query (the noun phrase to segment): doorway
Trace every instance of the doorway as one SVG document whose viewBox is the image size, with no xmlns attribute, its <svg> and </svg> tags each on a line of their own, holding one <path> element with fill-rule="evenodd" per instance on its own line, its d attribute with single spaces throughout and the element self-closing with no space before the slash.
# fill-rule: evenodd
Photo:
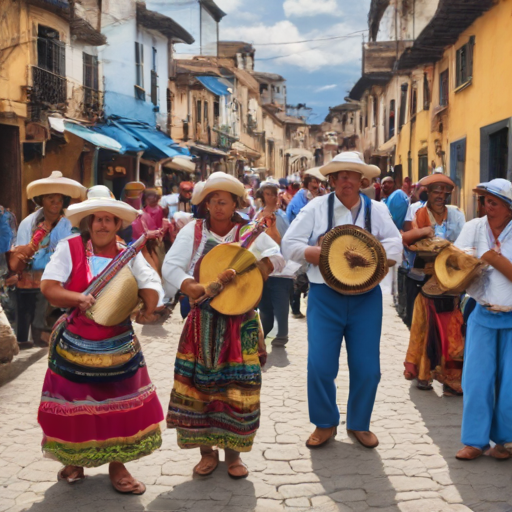
<svg viewBox="0 0 512 512">
<path fill-rule="evenodd" d="M 18 223 L 22 220 L 22 199 L 20 141 L 19 128 L 15 126 L 0 124 L 0 147 L 2 150 L 2 156 L 0 159 L 0 205 L 10 209 L 16 216 Z"/>
</svg>

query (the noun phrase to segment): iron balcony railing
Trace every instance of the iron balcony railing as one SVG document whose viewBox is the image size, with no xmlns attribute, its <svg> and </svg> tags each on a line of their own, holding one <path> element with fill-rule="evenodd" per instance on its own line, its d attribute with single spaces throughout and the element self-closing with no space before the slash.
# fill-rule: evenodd
<svg viewBox="0 0 512 512">
<path fill-rule="evenodd" d="M 41 68 L 34 66 L 32 68 L 32 86 L 30 94 L 30 102 L 49 107 L 65 106 L 67 99 L 67 80 L 63 77 Z"/>
<path fill-rule="evenodd" d="M 87 118 L 94 118 L 102 115 L 103 111 L 103 94 L 102 92 L 87 86 L 83 86 L 83 98 L 82 109 L 83 115 Z"/>
</svg>

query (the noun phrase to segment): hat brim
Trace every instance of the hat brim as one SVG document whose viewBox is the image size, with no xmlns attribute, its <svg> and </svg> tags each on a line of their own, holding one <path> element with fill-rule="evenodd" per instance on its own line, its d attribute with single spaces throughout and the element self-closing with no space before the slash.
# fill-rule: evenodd
<svg viewBox="0 0 512 512">
<path fill-rule="evenodd" d="M 197 196 L 192 196 L 191 203 L 194 205 L 198 205 L 203 202 L 206 197 L 212 192 L 223 191 L 231 193 L 243 199 L 244 198 L 245 190 L 244 186 L 238 181 L 238 184 L 234 182 L 228 181 L 215 180 L 215 182 L 209 183 L 205 181 L 205 185 Z"/>
<path fill-rule="evenodd" d="M 327 176 L 330 174 L 342 171 L 351 171 L 360 173 L 364 177 L 371 179 L 380 176 L 381 172 L 380 168 L 374 165 L 368 164 L 363 164 L 355 162 L 351 162 L 331 161 L 331 162 L 323 166 L 319 169 L 323 176 Z"/>
<path fill-rule="evenodd" d="M 422 178 L 418 183 L 419 186 L 429 186 L 435 184 L 442 184 L 449 185 L 455 188 L 455 182 L 445 175 L 440 173 L 436 173 Z"/>
<path fill-rule="evenodd" d="M 326 181 L 327 177 L 320 172 L 320 167 L 315 167 L 305 171 L 303 175 L 308 176 L 315 178 L 320 181 Z"/>
<path fill-rule="evenodd" d="M 85 199 L 87 190 L 85 187 L 78 182 L 67 178 L 47 178 L 45 179 L 37 180 L 31 183 L 27 187 L 27 196 L 29 200 L 39 196 L 53 194 L 61 194 L 76 199 Z"/>
<path fill-rule="evenodd" d="M 65 214 L 66 216 L 74 227 L 78 226 L 81 220 L 90 215 L 99 212 L 107 212 L 121 219 L 123 223 L 123 229 L 129 226 L 138 216 L 140 212 L 126 203 L 120 201 L 105 199 L 90 199 L 80 203 L 72 205 L 67 209 Z"/>
<path fill-rule="evenodd" d="M 486 188 L 477 187 L 472 191 L 476 194 L 483 196 L 489 195 L 501 200 L 502 201 L 506 203 L 511 209 L 512 207 L 512 200 L 494 191 L 490 190 Z"/>
</svg>

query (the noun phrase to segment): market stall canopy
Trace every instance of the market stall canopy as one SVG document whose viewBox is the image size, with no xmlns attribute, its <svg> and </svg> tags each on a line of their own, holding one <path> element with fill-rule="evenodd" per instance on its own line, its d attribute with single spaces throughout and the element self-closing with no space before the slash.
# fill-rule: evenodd
<svg viewBox="0 0 512 512">
<path fill-rule="evenodd" d="M 106 149 L 117 152 L 123 152 L 122 145 L 114 139 L 108 136 L 95 132 L 80 124 L 80 123 L 62 118 L 54 117 L 49 117 L 50 128 L 60 133 L 69 132 L 98 147 L 104 149 Z"/>
<path fill-rule="evenodd" d="M 218 96 L 226 96 L 230 94 L 227 88 L 231 86 L 227 81 L 217 77 L 211 76 L 197 76 L 196 79 L 209 90 L 209 91 Z"/>
<path fill-rule="evenodd" d="M 205 153 L 217 156 L 228 156 L 228 153 L 219 149 L 206 145 L 189 143 L 189 147 L 199 153 Z"/>
<path fill-rule="evenodd" d="M 172 158 L 172 160 L 164 164 L 163 167 L 166 168 L 181 171 L 185 171 L 191 173 L 195 172 L 196 165 L 191 158 L 184 156 L 180 156 Z"/>
<path fill-rule="evenodd" d="M 249 158 L 256 159 L 260 158 L 261 154 L 257 151 L 244 144 L 241 142 L 237 141 L 232 144 L 232 151 L 239 153 Z"/>
<path fill-rule="evenodd" d="M 111 123 L 99 124 L 91 127 L 91 129 L 98 133 L 111 137 L 121 144 L 122 148 L 122 153 L 129 152 L 133 152 L 135 153 L 148 150 L 148 146 L 136 138 L 128 132 Z"/>
<path fill-rule="evenodd" d="M 164 133 L 158 130 L 146 123 L 135 120 L 115 116 L 111 116 L 110 120 L 113 125 L 128 132 L 144 143 L 148 148 L 143 157 L 158 160 L 166 158 L 186 155 L 190 156 L 188 149 L 180 147 L 176 142 Z"/>
</svg>

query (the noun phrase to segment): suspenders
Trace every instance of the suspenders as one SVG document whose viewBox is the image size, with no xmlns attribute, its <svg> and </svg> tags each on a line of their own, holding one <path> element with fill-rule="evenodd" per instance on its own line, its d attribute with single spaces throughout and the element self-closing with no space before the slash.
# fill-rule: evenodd
<svg viewBox="0 0 512 512">
<path fill-rule="evenodd" d="M 365 230 L 371 233 L 371 216 L 372 212 L 371 203 L 371 199 L 364 194 L 360 194 L 361 201 L 364 206 L 364 210 Z M 328 227 L 327 232 L 333 228 L 334 222 L 334 208 L 335 192 L 330 192 L 328 199 Z"/>
</svg>

